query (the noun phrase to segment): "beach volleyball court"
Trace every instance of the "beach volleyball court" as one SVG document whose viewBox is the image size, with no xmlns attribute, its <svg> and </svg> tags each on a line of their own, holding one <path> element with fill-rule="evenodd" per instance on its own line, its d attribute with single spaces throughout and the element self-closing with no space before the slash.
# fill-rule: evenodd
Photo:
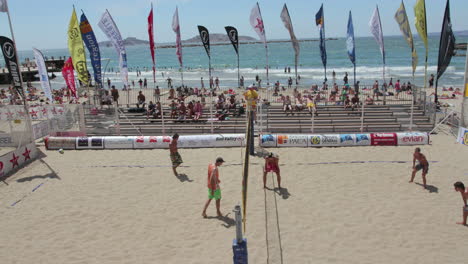
<svg viewBox="0 0 468 264">
<path fill-rule="evenodd" d="M 227 149 L 200 149 L 180 150 L 184 163 L 178 172 L 184 176 L 172 176 L 168 150 L 101 150 L 66 151 L 62 153 L 41 149 L 47 156 L 28 165 L 0 185 L 0 215 L 2 219 L 0 246 L 1 263 L 232 263 L 232 240 L 235 236 L 234 215 L 231 210 L 241 202 L 242 163 L 239 148 Z M 280 231 L 281 252 L 285 263 L 462 263 L 468 256 L 464 242 L 468 228 L 454 224 L 461 219 L 462 202 L 458 193 L 453 191 L 453 182 L 460 180 L 466 182 L 467 173 L 466 160 L 468 149 L 454 142 L 453 136 L 435 135 L 432 145 L 422 147 L 422 151 L 432 163 L 428 176 L 429 190 L 422 190 L 420 173 L 416 177 L 416 184 L 409 184 L 413 147 L 307 148 L 285 148 L 271 150 L 280 155 L 282 186 L 287 189 L 287 195 L 263 190 L 262 177 L 263 160 L 252 157 L 250 165 L 247 234 L 250 263 L 266 263 L 267 257 L 265 202 L 266 194 L 276 200 Z M 220 155 L 226 162 L 220 169 L 222 195 L 221 210 L 226 217 L 216 219 L 214 206 L 207 209 L 208 219 L 202 219 L 201 214 L 206 197 L 206 177 L 207 165 Z M 267 184 L 272 184 L 270 176 Z"/>
</svg>

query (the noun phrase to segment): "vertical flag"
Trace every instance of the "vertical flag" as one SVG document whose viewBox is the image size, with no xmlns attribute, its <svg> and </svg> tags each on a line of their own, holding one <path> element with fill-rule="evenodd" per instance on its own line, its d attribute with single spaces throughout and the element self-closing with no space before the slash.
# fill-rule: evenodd
<svg viewBox="0 0 468 264">
<path fill-rule="evenodd" d="M 369 24 L 371 32 L 374 37 L 376 41 L 379 45 L 382 56 L 383 64 L 383 80 L 385 84 L 385 55 L 384 40 L 379 11 L 378 6 L 376 6 L 376 8 L 370 21 Z"/>
<path fill-rule="evenodd" d="M 69 57 L 69 58 L 65 63 L 62 69 L 62 74 L 64 79 L 66 83 L 68 88 L 70 89 L 72 96 L 77 98 L 76 88 L 75 81 L 74 73 L 73 62 L 72 57 Z"/>
<path fill-rule="evenodd" d="M 294 33 L 293 28 L 292 22 L 286 5 L 285 3 L 280 16 L 286 28 L 289 32 L 294 50 L 295 50 L 295 64 L 296 84 L 297 82 L 297 72 L 298 58 L 300 49 L 299 47 L 299 43 Z"/>
<path fill-rule="evenodd" d="M 351 11 L 349 11 L 349 16 L 347 28 L 347 34 L 346 43 L 348 56 L 354 67 L 354 84 L 356 87 L 356 65 L 355 46 L 354 29 L 353 24 Z M 360 90 L 356 90 L 357 94 Z"/>
<path fill-rule="evenodd" d="M 92 28 L 83 12 L 80 19 L 80 29 L 83 40 L 90 54 L 90 58 L 93 69 L 95 82 L 102 86 L 101 62 L 101 59 L 99 46 Z"/>
<path fill-rule="evenodd" d="M 400 7 L 397 11 L 395 15 L 395 18 L 405 39 L 410 47 L 412 52 L 412 61 L 413 77 L 414 79 L 414 74 L 417 66 L 418 60 L 417 54 L 414 45 L 413 41 L 413 37 L 409 23 L 405 7 L 403 1 L 402 2 Z"/>
<path fill-rule="evenodd" d="M 236 54 L 239 54 L 238 49 L 239 49 L 238 32 L 236 28 L 230 26 L 226 26 L 225 29 L 227 33 L 228 37 L 236 52 Z"/>
<path fill-rule="evenodd" d="M 210 44 L 209 33 L 207 29 L 203 26 L 198 25 L 199 35 L 208 56 L 209 66 L 209 78 L 211 82 L 211 59 L 210 48 Z"/>
<path fill-rule="evenodd" d="M 230 26 L 226 26 L 225 29 L 227 33 L 228 37 L 232 44 L 235 50 L 237 56 L 238 72 L 238 86 L 240 89 L 240 70 L 239 51 L 239 45 L 238 32 L 236 28 Z"/>
<path fill-rule="evenodd" d="M 210 56 L 211 58 L 210 51 L 210 44 L 209 33 L 206 27 L 198 25 L 198 28 L 201 40 L 204 47 L 209 58 Z"/>
<path fill-rule="evenodd" d="M 349 13 L 349 16 L 347 28 L 347 37 L 346 41 L 347 47 L 348 56 L 350 60 L 353 64 L 354 66 L 356 63 L 355 50 L 355 46 L 354 29 L 353 24 L 351 10 Z"/>
<path fill-rule="evenodd" d="M 72 15 L 69 23 L 68 32 L 68 45 L 69 51 L 74 63 L 74 68 L 77 72 L 78 78 L 83 84 L 88 85 L 88 72 L 86 64 L 86 60 L 83 42 L 76 13 L 73 7 Z"/>
<path fill-rule="evenodd" d="M 267 48 L 267 44 L 265 30 L 264 25 L 259 6 L 258 2 L 253 8 L 251 11 L 250 18 L 250 23 L 254 30 L 258 35 L 261 41 L 263 41 L 265 48 Z"/>
<path fill-rule="evenodd" d="M 425 54 L 425 70 L 424 87 L 426 87 L 427 83 L 427 74 L 428 52 L 428 47 L 427 28 L 426 15 L 425 0 L 417 0 L 417 1 L 414 7 L 415 19 L 415 25 L 419 35 L 422 40 L 424 44 L 426 53 Z"/>
<path fill-rule="evenodd" d="M 324 20 L 323 3 L 319 11 L 317 12 L 316 17 L 316 24 L 319 28 L 320 32 L 320 50 L 322 62 L 325 70 L 325 82 L 326 80 L 326 74 L 327 58 L 325 42 L 325 29 Z"/>
<path fill-rule="evenodd" d="M 156 71 L 155 56 L 155 52 L 154 33 L 153 14 L 153 6 L 151 3 L 151 10 L 148 17 L 148 28 L 149 42 L 151 55 L 152 59 L 153 67 L 152 66 L 153 72 L 153 80 L 155 84 L 156 82 Z"/>
<path fill-rule="evenodd" d="M 119 56 L 119 65 L 121 77 L 124 85 L 128 88 L 128 75 L 127 56 L 125 47 L 120 33 L 110 13 L 106 9 L 106 12 L 102 15 L 101 19 L 98 24 L 101 29 L 109 39 L 113 45 L 116 51 Z"/>
<path fill-rule="evenodd" d="M 9 72 L 10 78 L 12 79 L 14 87 L 22 98 L 24 99 L 24 92 L 22 86 L 21 72 L 19 66 L 17 62 L 17 56 L 14 43 L 11 39 L 0 35 L 0 47 L 4 56 L 6 66 Z"/>
<path fill-rule="evenodd" d="M 443 74 L 446 70 L 450 63 L 451 59 L 454 54 L 455 46 L 455 37 L 452 30 L 452 26 L 451 22 L 450 13 L 449 0 L 447 0 L 446 8 L 445 10 L 442 28 L 440 39 L 439 51 L 438 60 L 437 75 L 435 95 L 435 102 L 439 101 L 438 100 L 437 93 L 438 80 Z"/>
<path fill-rule="evenodd" d="M 263 41 L 265 47 L 266 57 L 266 68 L 267 80 L 267 84 L 269 84 L 269 72 L 268 53 L 268 49 L 265 31 L 264 24 L 261 14 L 260 8 L 258 2 L 257 2 L 255 6 L 252 8 L 250 16 L 250 23 L 254 30 L 258 35 L 261 41 Z"/>
<path fill-rule="evenodd" d="M 183 67 L 182 52 L 181 36 L 180 31 L 179 17 L 178 13 L 178 9 L 176 6 L 176 10 L 173 16 L 172 27 L 173 31 L 176 33 L 176 54 L 178 58 L 181 69 Z"/>
<path fill-rule="evenodd" d="M 0 0 L 0 12 L 8 12 L 8 10 L 6 0 Z"/>
<path fill-rule="evenodd" d="M 52 94 L 50 85 L 49 80 L 48 74 L 43 55 L 41 51 L 33 47 L 33 51 L 38 69 L 38 71 L 40 79 L 41 86 L 43 90 L 45 95 L 49 100 L 51 102 L 53 102 Z"/>
</svg>

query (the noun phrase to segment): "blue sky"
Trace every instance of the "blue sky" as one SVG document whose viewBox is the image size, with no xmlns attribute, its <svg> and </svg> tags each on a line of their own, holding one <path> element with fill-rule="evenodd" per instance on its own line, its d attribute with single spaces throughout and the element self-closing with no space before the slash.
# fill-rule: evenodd
<svg viewBox="0 0 468 264">
<path fill-rule="evenodd" d="M 182 39 L 190 38 L 198 34 L 196 25 L 205 25 L 211 33 L 224 33 L 224 26 L 230 25 L 236 27 L 241 35 L 257 37 L 249 24 L 250 11 L 257 1 L 250 0 L 91 0 L 70 1 L 66 0 L 10 0 L 9 5 L 18 49 L 22 50 L 29 49 L 33 46 L 41 49 L 60 48 L 67 48 L 67 38 L 66 34 L 73 4 L 76 6 L 77 16 L 81 14 L 80 8 L 84 10 L 94 30 L 99 41 L 107 40 L 97 25 L 99 19 L 106 8 L 110 11 L 124 38 L 130 36 L 147 40 L 147 28 L 146 21 L 149 11 L 151 2 L 153 2 L 155 14 L 155 38 L 157 43 L 174 41 L 175 36 L 171 28 L 172 16 L 177 4 L 179 9 Z M 327 37 L 345 37 L 348 11 L 352 10 L 356 36 L 370 36 L 368 22 L 377 3 L 379 7 L 383 26 L 384 35 L 396 35 L 401 33 L 393 16 L 402 1 L 396 0 L 329 0 L 324 2 L 326 33 Z M 260 0 L 259 2 L 265 24 L 267 39 L 275 39 L 288 38 L 289 36 L 279 17 L 283 5 L 286 1 L 293 23 L 297 38 L 318 38 L 318 30 L 315 25 L 314 17 L 323 1 L 303 0 Z M 440 31 L 446 0 L 426 0 L 429 32 L 436 32 Z M 468 30 L 468 20 L 465 15 L 468 8 L 468 0 L 451 0 L 451 15 L 454 30 Z M 0 13 L 0 35 L 10 36 L 7 17 L 5 13 Z M 412 26 L 415 35 L 413 7 L 416 0 L 405 0 L 406 9 Z"/>
</svg>

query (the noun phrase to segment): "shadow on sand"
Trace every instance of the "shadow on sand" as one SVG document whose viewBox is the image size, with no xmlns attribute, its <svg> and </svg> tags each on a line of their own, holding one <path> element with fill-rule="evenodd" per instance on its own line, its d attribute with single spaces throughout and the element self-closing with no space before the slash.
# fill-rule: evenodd
<svg viewBox="0 0 468 264">
<path fill-rule="evenodd" d="M 179 181 L 182 182 L 193 182 L 193 180 L 191 180 L 188 176 L 188 175 L 181 173 L 183 174 L 179 174 L 176 176 Z"/>
<path fill-rule="evenodd" d="M 215 219 L 219 220 L 223 222 L 222 226 L 226 227 L 224 228 L 229 228 L 236 225 L 236 223 L 234 219 L 230 217 L 229 216 L 230 213 L 229 213 L 224 216 L 219 217 L 215 216 L 209 216 L 205 218 L 208 219 Z"/>
<path fill-rule="evenodd" d="M 277 188 L 272 189 L 267 187 L 266 189 L 270 191 L 274 191 L 275 193 L 279 195 L 284 199 L 288 199 L 291 195 L 288 190 L 288 189 L 283 187 L 281 188 L 275 187 Z"/>
<path fill-rule="evenodd" d="M 426 184 L 426 188 L 429 192 L 430 193 L 438 193 L 438 187 L 434 186 L 435 185 L 430 185 Z M 414 184 L 421 186 L 422 188 L 423 186 L 423 184 L 417 183 Z"/>
</svg>

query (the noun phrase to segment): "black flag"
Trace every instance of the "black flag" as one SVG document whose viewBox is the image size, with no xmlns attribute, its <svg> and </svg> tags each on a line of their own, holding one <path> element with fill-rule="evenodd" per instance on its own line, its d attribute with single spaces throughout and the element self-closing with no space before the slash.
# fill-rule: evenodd
<svg viewBox="0 0 468 264">
<path fill-rule="evenodd" d="M 239 45 L 238 32 L 236 28 L 229 26 L 227 26 L 225 27 L 228 37 L 230 40 L 237 54 L 240 54 L 238 53 Z"/>
<path fill-rule="evenodd" d="M 444 17 L 440 39 L 438 62 L 437 79 L 441 77 L 449 65 L 452 57 L 454 55 L 455 45 L 455 37 L 452 30 L 452 26 L 450 16 L 449 0 L 447 2 Z"/>
<path fill-rule="evenodd" d="M 198 25 L 198 28 L 201 40 L 204 46 L 207 53 L 208 57 L 210 57 L 210 46 L 209 33 L 207 29 L 203 26 Z"/>
<path fill-rule="evenodd" d="M 19 66 L 17 63 L 15 47 L 12 40 L 4 36 L 0 36 L 0 47 L 4 56 L 5 62 L 9 72 L 10 78 L 12 79 L 14 87 L 23 99 L 24 98 L 24 94 L 21 81 L 20 74 L 21 74 Z"/>
</svg>

